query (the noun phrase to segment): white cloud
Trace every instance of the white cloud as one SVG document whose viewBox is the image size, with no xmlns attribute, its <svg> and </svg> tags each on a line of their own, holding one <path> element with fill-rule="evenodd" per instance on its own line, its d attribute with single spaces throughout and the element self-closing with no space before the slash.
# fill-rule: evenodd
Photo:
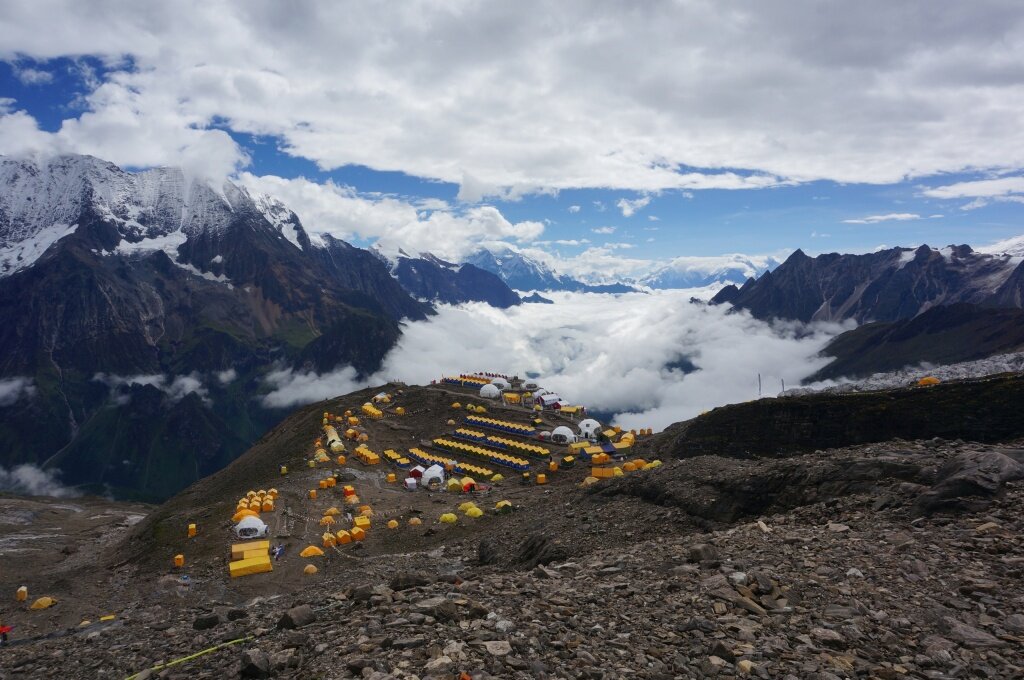
<svg viewBox="0 0 1024 680">
<path fill-rule="evenodd" d="M 591 231 L 596 234 L 605 234 L 605 235 L 614 233 L 616 231 L 616 227 L 610 226 L 603 226 L 605 227 L 592 228 Z"/>
<path fill-rule="evenodd" d="M 508 239 L 526 243 L 537 239 L 544 232 L 544 224 L 535 221 L 509 222 L 496 207 L 485 205 L 454 208 L 439 200 L 412 201 L 390 196 L 360 194 L 352 188 L 331 182 L 319 183 L 303 178 L 288 179 L 271 175 L 259 176 L 242 172 L 238 181 L 253 191 L 266 193 L 278 198 L 296 212 L 308 231 L 329 234 L 342 239 L 362 238 L 378 240 L 384 251 L 402 249 L 411 254 L 430 252 L 440 257 L 457 260 L 475 249 L 480 241 Z"/>
<path fill-rule="evenodd" d="M 581 207 L 578 205 L 572 205 L 568 208 L 568 212 L 572 213 L 576 213 L 580 212 Z"/>
<path fill-rule="evenodd" d="M 638 211 L 641 210 L 648 205 L 651 199 L 648 195 L 640 198 L 632 200 L 621 198 L 616 204 L 620 209 L 624 217 L 630 217 Z"/>
<path fill-rule="evenodd" d="M 51 83 L 53 79 L 53 74 L 49 71 L 28 67 L 21 67 L 14 65 L 13 71 L 16 78 L 25 85 L 39 85 Z"/>
<path fill-rule="evenodd" d="M 924 190 L 922 194 L 929 197 L 946 199 L 982 197 L 987 198 L 1011 194 L 1024 193 L 1024 176 L 1013 176 L 994 179 L 966 181 Z"/>
<path fill-rule="evenodd" d="M 22 464 L 8 470 L 0 466 L 0 492 L 24 495 L 59 497 L 73 497 L 82 495 L 74 489 L 63 485 L 59 480 L 59 470 L 44 470 L 34 465 L 28 464 Z"/>
<path fill-rule="evenodd" d="M 0 59 L 29 61 L 42 70 L 54 56 L 97 55 L 115 69 L 84 96 L 85 114 L 35 141 L 93 153 L 127 165 L 192 163 L 211 174 L 246 162 L 233 141 L 212 125 L 279 139 L 282 150 L 329 168 L 353 163 L 461 184 L 466 201 L 488 195 L 581 187 L 647 191 L 774 186 L 790 181 L 887 182 L 967 169 L 1024 167 L 1024 130 L 1018 120 L 1024 101 L 1016 68 L 1024 59 L 1024 23 L 1016 3 L 980 0 L 935 10 L 930 3 L 844 3 L 823 14 L 798 1 L 781 8 L 756 2 L 739 8 L 692 0 L 646 6 L 635 11 L 584 2 L 495 4 L 462 2 L 390 6 L 313 3 L 294 5 L 192 1 L 134 5 L 130 8 L 69 1 L 6 6 L 0 30 Z"/>
<path fill-rule="evenodd" d="M 227 385 L 234 381 L 237 377 L 237 373 L 234 367 L 214 374 L 221 385 Z"/>
<path fill-rule="evenodd" d="M 890 213 L 888 214 L 876 215 L 868 216 L 863 218 L 842 220 L 844 224 L 873 224 L 888 221 L 908 221 L 921 219 L 920 215 L 912 213 Z"/>
<path fill-rule="evenodd" d="M 36 394 L 36 390 L 33 380 L 27 377 L 12 377 L 0 379 L 0 407 L 6 407 L 14 404 L 24 397 L 30 399 Z"/>
<path fill-rule="evenodd" d="M 743 313 L 729 313 L 723 308 L 689 304 L 688 299 L 696 293 L 708 297 L 716 291 L 701 289 L 615 296 L 558 293 L 544 294 L 556 301 L 556 305 L 527 305 L 505 311 L 478 304 L 440 308 L 438 316 L 428 321 L 409 324 L 396 349 L 388 356 L 375 382 L 383 382 L 386 375 L 421 385 L 441 376 L 478 367 L 541 375 L 541 383 L 574 402 L 618 414 L 617 421 L 628 427 L 663 427 L 719 405 L 756 398 L 758 372 L 772 391 L 782 378 L 792 386 L 828 362 L 815 355 L 839 327 L 770 326 Z M 665 367 L 684 356 L 701 370 L 686 376 Z M 495 357 L 514 357 L 514 364 L 495 366 Z"/>
<path fill-rule="evenodd" d="M 602 247 L 613 250 L 620 249 L 630 249 L 635 247 L 633 244 L 625 242 L 613 242 L 609 243 L 605 243 Z"/>
<path fill-rule="evenodd" d="M 151 386 L 165 393 L 171 402 L 178 402 L 189 394 L 196 393 L 205 404 L 210 405 L 208 392 L 197 372 L 189 374 L 170 377 L 160 374 L 125 376 L 102 373 L 94 375 L 93 380 L 107 385 L 111 392 L 111 397 L 116 404 L 123 405 L 130 402 L 130 395 L 123 389 L 130 386 Z"/>
<path fill-rule="evenodd" d="M 344 394 L 361 389 L 371 383 L 357 380 L 357 373 L 352 367 L 341 367 L 331 373 L 320 375 L 313 372 L 298 373 L 288 368 L 274 370 L 266 376 L 266 383 L 273 389 L 262 399 L 264 406 L 270 408 L 288 408 Z"/>
<path fill-rule="evenodd" d="M 653 215 L 648 215 L 647 219 L 650 221 L 660 221 L 660 217 Z"/>
</svg>

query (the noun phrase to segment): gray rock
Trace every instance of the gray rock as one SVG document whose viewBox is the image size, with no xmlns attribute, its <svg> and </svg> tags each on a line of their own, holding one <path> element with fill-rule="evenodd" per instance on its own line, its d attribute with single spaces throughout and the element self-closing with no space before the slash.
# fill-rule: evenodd
<svg viewBox="0 0 1024 680">
<path fill-rule="evenodd" d="M 700 543 L 690 547 L 688 555 L 688 561 L 692 563 L 711 562 L 718 559 L 718 552 L 716 547 L 710 544 Z"/>
<path fill-rule="evenodd" d="M 312 609 L 309 605 L 301 605 L 292 608 L 285 612 L 279 620 L 276 626 L 280 629 L 291 629 L 300 628 L 316 621 L 316 616 Z"/>
<path fill-rule="evenodd" d="M 214 628 L 221 623 L 221 617 L 215 613 L 214 613 L 197 616 L 193 622 L 193 628 L 196 630 L 208 630 Z"/>
<path fill-rule="evenodd" d="M 270 662 L 266 654 L 258 648 L 253 648 L 244 651 L 242 655 L 241 664 L 241 670 L 240 674 L 242 678 L 268 678 L 270 675 Z"/>
<path fill-rule="evenodd" d="M 486 649 L 492 656 L 505 656 L 511 653 L 512 649 L 509 642 L 502 640 L 495 641 L 490 641 L 483 643 Z"/>
</svg>

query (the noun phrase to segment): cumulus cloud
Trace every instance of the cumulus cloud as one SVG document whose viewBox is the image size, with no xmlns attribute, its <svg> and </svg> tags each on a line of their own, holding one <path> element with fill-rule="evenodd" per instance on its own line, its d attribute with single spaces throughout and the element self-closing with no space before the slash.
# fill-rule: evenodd
<svg viewBox="0 0 1024 680">
<path fill-rule="evenodd" d="M 568 208 L 568 212 L 573 213 L 577 213 L 580 211 L 581 207 L 578 205 L 572 205 Z"/>
<path fill-rule="evenodd" d="M 792 386 L 827 363 L 815 355 L 841 327 L 837 325 L 807 327 L 798 324 L 768 325 L 743 312 L 729 313 L 724 308 L 690 304 L 691 296 L 710 298 L 716 287 L 615 296 L 566 293 L 545 293 L 556 305 L 525 305 L 505 311 L 482 304 L 440 306 L 437 317 L 408 324 L 397 346 L 389 353 L 380 372 L 364 382 L 357 381 L 353 370 L 346 368 L 322 376 L 279 370 L 267 379 L 273 391 L 263 400 L 267 406 L 282 407 L 324 399 L 392 379 L 419 384 L 465 370 L 488 369 L 540 376 L 541 382 L 567 399 L 616 416 L 616 421 L 628 427 L 662 427 L 718 405 L 757 398 L 757 373 L 770 393 L 784 380 Z M 678 367 L 688 361 L 698 369 L 687 375 Z"/>
<path fill-rule="evenodd" d="M 84 111 L 53 133 L 34 138 L 132 165 L 171 164 L 208 159 L 204 169 L 213 173 L 245 163 L 245 155 L 223 130 L 272 138 L 284 152 L 311 160 L 326 169 L 354 164 L 458 183 L 465 201 L 517 192 L 585 187 L 646 191 L 757 187 L 815 180 L 882 183 L 958 170 L 1024 167 L 1024 130 L 1017 119 L 1024 102 L 1016 67 L 1024 60 L 1024 23 L 1016 3 L 984 0 L 935 9 L 931 3 L 846 2 L 823 14 L 804 1 L 780 7 L 756 2 L 737 8 L 696 0 L 649 4 L 634 11 L 576 0 L 503 4 L 463 2 L 382 6 L 338 3 L 151 3 L 124 8 L 69 1 L 10 4 L 0 25 L 0 58 L 29 61 L 42 70 L 54 56 L 94 55 L 112 66 L 83 99 Z"/>
<path fill-rule="evenodd" d="M 616 227 L 610 226 L 604 226 L 602 227 L 592 228 L 591 230 L 593 233 L 606 235 L 614 233 L 616 231 Z"/>
<path fill-rule="evenodd" d="M 7 407 L 14 404 L 23 398 L 31 399 L 35 394 L 36 390 L 33 380 L 27 377 L 12 377 L 8 378 L 0 379 L 0 407 Z"/>
<path fill-rule="evenodd" d="M 25 85 L 39 85 L 51 83 L 53 79 L 53 74 L 48 71 L 31 67 L 22 67 L 15 64 L 13 71 L 16 78 Z"/>
<path fill-rule="evenodd" d="M 422 252 L 430 252 L 440 257 L 457 260 L 473 251 L 480 241 L 510 239 L 521 242 L 530 242 L 541 236 L 545 228 L 542 223 L 534 221 L 511 222 L 495 207 L 488 205 L 453 207 L 443 201 L 432 199 L 418 201 L 389 196 L 360 194 L 355 189 L 332 182 L 318 183 L 302 177 L 291 179 L 271 175 L 257 176 L 250 173 L 241 173 L 239 182 L 253 191 L 269 194 L 279 199 L 297 213 L 308 231 L 330 234 L 341 239 L 363 238 L 376 240 L 384 252 L 402 250 L 413 255 Z"/>
<path fill-rule="evenodd" d="M 234 381 L 237 377 L 237 371 L 233 368 L 232 368 L 216 373 L 215 375 L 218 381 L 222 385 L 227 385 Z"/>
<path fill-rule="evenodd" d="M 261 399 L 265 407 L 272 408 L 287 408 L 325 399 L 355 391 L 367 386 L 371 381 L 357 381 L 357 373 L 352 367 L 342 367 L 328 374 L 317 374 L 313 372 L 296 372 L 286 367 L 270 372 L 264 380 L 272 390 Z"/>
<path fill-rule="evenodd" d="M 922 219 L 920 215 L 913 213 L 887 213 L 889 214 L 873 215 L 862 218 L 842 220 L 844 224 L 872 224 L 889 221 L 905 221 Z"/>
<path fill-rule="evenodd" d="M 651 200 L 649 196 L 645 196 L 637 199 L 631 200 L 623 198 L 618 201 L 616 205 L 621 210 L 623 217 L 630 217 L 640 210 L 647 206 Z"/>
<path fill-rule="evenodd" d="M 73 497 L 82 495 L 74 489 L 63 485 L 59 480 L 59 470 L 45 470 L 30 464 L 23 464 L 14 467 L 9 470 L 0 466 L 0 492 L 24 495 L 59 497 Z"/>
<path fill-rule="evenodd" d="M 93 377 L 94 381 L 105 383 L 110 388 L 112 400 L 119 405 L 130 403 L 130 397 L 125 388 L 132 386 L 152 386 L 165 393 L 171 402 L 177 402 L 192 393 L 197 394 L 205 404 L 210 405 L 209 392 L 196 372 L 187 375 L 167 376 L 160 374 L 125 376 L 120 376 L 112 374 L 98 373 Z"/>
</svg>

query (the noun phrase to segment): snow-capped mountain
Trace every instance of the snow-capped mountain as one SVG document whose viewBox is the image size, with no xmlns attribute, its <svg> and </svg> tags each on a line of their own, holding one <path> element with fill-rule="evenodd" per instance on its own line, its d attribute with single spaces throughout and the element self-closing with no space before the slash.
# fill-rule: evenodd
<svg viewBox="0 0 1024 680">
<path fill-rule="evenodd" d="M 471 254 L 465 261 L 470 264 L 497 275 L 512 289 L 522 291 L 564 291 L 614 293 L 630 292 L 637 289 L 623 282 L 604 284 L 589 284 L 567 275 L 558 273 L 545 264 L 529 257 L 523 253 L 506 244 L 494 243 Z"/>
<path fill-rule="evenodd" d="M 730 254 L 716 257 L 679 257 L 648 275 L 640 279 L 640 283 L 655 289 L 671 289 L 705 287 L 714 284 L 741 283 L 750 278 L 756 278 L 778 266 L 783 260 L 772 255 L 752 256 L 740 254 Z"/>
<path fill-rule="evenodd" d="M 420 253 L 416 256 L 411 255 L 401 248 L 386 248 L 377 244 L 370 250 L 385 263 L 394 277 L 410 294 L 422 300 L 452 304 L 468 302 L 484 302 L 498 308 L 506 308 L 521 304 L 521 299 L 503 280 L 493 273 L 468 263 L 459 264 L 446 261 L 429 253 Z"/>
<path fill-rule="evenodd" d="M 783 318 L 804 321 L 831 321 L 854 319 L 859 322 L 894 321 L 912 318 L 934 306 L 967 303 L 993 307 L 1020 307 L 1024 282 L 1024 259 L 1015 256 L 980 253 L 965 245 L 936 248 L 923 245 L 918 248 L 894 248 L 861 255 L 823 254 L 813 258 L 798 250 L 777 268 L 755 280 L 749 279 L 740 289 L 732 285 L 722 289 L 712 302 L 726 302 L 748 309 L 758 318 Z"/>
<path fill-rule="evenodd" d="M 1003 254 L 1018 257 L 1024 257 L 1024 235 L 1012 237 L 988 246 L 977 247 L 976 251 L 981 253 L 994 254 Z"/>
<path fill-rule="evenodd" d="M 163 496 L 226 464 L 277 419 L 255 399 L 270 368 L 325 372 L 344 366 L 371 373 L 400 336 L 399 319 L 423 319 L 431 307 L 411 297 L 373 254 L 329 237 L 310 239 L 297 216 L 273 198 L 255 195 L 229 182 L 215 186 L 171 168 L 132 173 L 89 156 L 64 156 L 48 159 L 0 159 L 0 349 L 0 380 L 19 380 L 32 386 L 13 404 L 0 409 L 0 466 L 47 462 L 64 470 L 64 480 L 153 498 Z M 112 400 L 113 385 L 122 391 Z"/>
</svg>

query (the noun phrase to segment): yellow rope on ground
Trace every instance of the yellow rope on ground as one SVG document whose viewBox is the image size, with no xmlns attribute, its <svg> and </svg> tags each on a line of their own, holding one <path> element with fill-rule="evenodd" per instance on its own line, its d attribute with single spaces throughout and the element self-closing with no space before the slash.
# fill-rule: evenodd
<svg viewBox="0 0 1024 680">
<path fill-rule="evenodd" d="M 251 635 L 246 637 L 232 640 L 206 649 L 188 656 L 182 657 L 163 664 L 159 664 L 134 674 L 124 680 L 133 680 L 139 676 L 143 671 L 148 670 L 157 671 L 186 662 L 210 653 L 219 649 L 236 644 L 254 639 Z"/>
</svg>

